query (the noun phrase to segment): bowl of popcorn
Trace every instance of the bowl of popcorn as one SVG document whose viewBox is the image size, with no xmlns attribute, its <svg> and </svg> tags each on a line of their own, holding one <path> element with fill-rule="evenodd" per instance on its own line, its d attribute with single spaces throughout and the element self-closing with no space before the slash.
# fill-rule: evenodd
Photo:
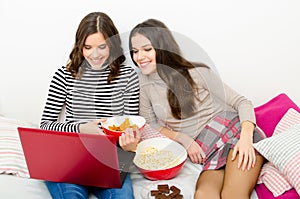
<svg viewBox="0 0 300 199">
<path fill-rule="evenodd" d="M 187 157 L 187 153 L 184 147 L 178 143 L 168 138 L 151 138 L 142 141 L 138 144 L 135 157 L 133 161 L 137 168 L 142 173 L 144 177 L 150 180 L 167 180 L 176 177 L 179 173 L 186 161 Z"/>
<path fill-rule="evenodd" d="M 101 123 L 102 128 L 105 134 L 110 135 L 112 135 L 118 138 L 125 132 L 127 128 L 132 128 L 134 132 L 138 129 L 141 131 L 144 127 L 146 123 L 145 118 L 141 117 L 143 116 L 124 115 L 122 116 L 116 116 L 107 118 L 107 120 L 106 121 Z"/>
</svg>

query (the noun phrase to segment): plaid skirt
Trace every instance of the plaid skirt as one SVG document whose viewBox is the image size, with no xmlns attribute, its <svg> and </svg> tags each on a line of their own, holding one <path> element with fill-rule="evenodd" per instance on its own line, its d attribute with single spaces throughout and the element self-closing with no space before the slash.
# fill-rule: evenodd
<svg viewBox="0 0 300 199">
<path fill-rule="evenodd" d="M 223 112 L 218 115 L 208 124 L 205 127 L 198 136 L 195 141 L 199 144 L 206 155 L 206 160 L 203 164 L 203 170 L 215 170 L 220 168 L 226 165 L 227 158 L 230 149 L 234 148 L 240 137 L 241 127 L 239 118 L 238 113 L 226 111 L 228 112 Z M 253 139 L 253 144 L 265 138 L 265 136 L 263 132 L 257 128 L 255 128 Z"/>
</svg>

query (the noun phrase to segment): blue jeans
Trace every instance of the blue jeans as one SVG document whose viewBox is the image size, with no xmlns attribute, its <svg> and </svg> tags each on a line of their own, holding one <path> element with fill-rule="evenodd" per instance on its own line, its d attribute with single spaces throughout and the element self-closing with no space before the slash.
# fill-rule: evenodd
<svg viewBox="0 0 300 199">
<path fill-rule="evenodd" d="M 91 187 L 74 184 L 66 183 L 62 183 L 52 182 L 46 181 L 46 184 L 51 195 L 53 199 L 87 199 L 89 195 L 89 193 L 93 193 L 97 198 L 102 199 L 134 199 L 132 184 L 130 177 L 130 174 L 127 174 L 127 176 L 121 188 L 103 188 Z"/>
</svg>

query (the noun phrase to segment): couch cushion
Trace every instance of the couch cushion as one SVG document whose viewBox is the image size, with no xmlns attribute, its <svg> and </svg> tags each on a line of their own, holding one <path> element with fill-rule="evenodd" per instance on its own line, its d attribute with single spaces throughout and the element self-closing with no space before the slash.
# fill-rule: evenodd
<svg viewBox="0 0 300 199">
<path fill-rule="evenodd" d="M 276 126 L 280 120 L 288 110 L 288 109 L 292 108 L 296 110 L 298 112 L 300 112 L 300 108 L 284 93 L 281 93 L 273 98 L 267 102 L 255 108 L 255 113 L 257 126 L 263 130 L 266 136 L 267 137 L 271 137 L 273 133 Z"/>
</svg>

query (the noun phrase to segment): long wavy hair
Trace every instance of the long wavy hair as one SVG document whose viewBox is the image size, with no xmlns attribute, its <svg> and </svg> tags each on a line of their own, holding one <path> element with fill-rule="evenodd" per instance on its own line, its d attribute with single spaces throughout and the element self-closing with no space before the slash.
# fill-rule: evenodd
<svg viewBox="0 0 300 199">
<path fill-rule="evenodd" d="M 79 25 L 76 33 L 75 42 L 74 46 L 69 56 L 69 61 L 67 65 L 67 70 L 71 73 L 74 78 L 80 78 L 80 69 L 82 64 L 85 59 L 83 55 L 83 47 L 85 43 L 87 37 L 92 34 L 100 32 L 104 37 L 109 48 L 109 57 L 107 61 L 109 65 L 110 71 L 107 81 L 109 83 L 118 76 L 121 64 L 126 60 L 126 57 L 124 56 L 123 49 L 121 45 L 121 40 L 118 31 L 110 17 L 104 13 L 100 12 L 92 12 L 85 16 L 81 21 Z"/>
<path fill-rule="evenodd" d="M 200 63 L 193 63 L 189 61 L 183 57 L 179 46 L 171 32 L 164 23 L 158 20 L 154 19 L 149 19 L 135 26 L 131 31 L 129 37 L 129 46 L 131 58 L 135 65 L 137 65 L 133 58 L 133 54 L 132 47 L 131 38 L 137 34 L 140 34 L 144 36 L 149 39 L 152 45 L 156 52 L 157 72 L 161 79 L 165 82 L 168 87 L 167 94 L 169 103 L 173 117 L 177 119 L 181 119 L 186 118 L 194 114 L 195 108 L 195 100 L 199 100 L 197 97 L 197 92 L 196 85 L 188 70 L 197 67 L 208 67 L 207 65 Z"/>
</svg>

